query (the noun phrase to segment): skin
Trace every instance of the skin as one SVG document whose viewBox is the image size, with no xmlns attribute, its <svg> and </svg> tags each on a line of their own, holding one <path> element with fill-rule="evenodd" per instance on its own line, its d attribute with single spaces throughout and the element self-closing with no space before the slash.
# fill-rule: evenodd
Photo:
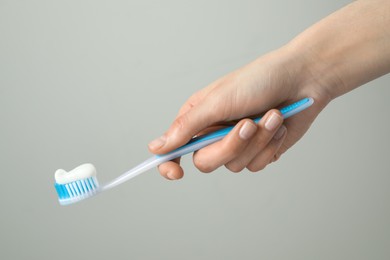
<svg viewBox="0 0 390 260">
<path fill-rule="evenodd" d="M 353 2 L 310 27 L 284 46 L 255 60 L 249 64 L 219 79 L 190 97 L 184 104 L 167 132 L 149 144 L 149 150 L 156 155 L 166 153 L 188 142 L 193 136 L 209 132 L 233 122 L 238 124 L 225 138 L 194 153 L 193 158 L 194 164 L 200 171 L 208 173 L 223 165 L 232 172 L 239 172 L 246 168 L 254 173 L 263 169 L 269 164 L 275 161 L 301 138 L 321 111 L 335 98 L 348 92 L 371 80 L 390 72 L 390 0 L 363 0 Z M 250 119 L 263 113 L 271 108 L 286 105 L 306 97 L 312 97 L 316 101 L 312 107 L 284 121 L 277 109 L 268 111 L 257 125 Z M 171 180 L 181 179 L 184 173 L 179 159 L 161 164 L 159 168 L 161 175 Z"/>
</svg>

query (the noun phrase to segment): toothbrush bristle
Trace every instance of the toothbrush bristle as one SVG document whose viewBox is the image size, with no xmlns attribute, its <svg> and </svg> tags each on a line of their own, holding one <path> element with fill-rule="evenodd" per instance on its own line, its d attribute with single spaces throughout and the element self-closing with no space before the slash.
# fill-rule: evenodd
<svg viewBox="0 0 390 260">
<path fill-rule="evenodd" d="M 58 195 L 59 203 L 62 205 L 66 205 L 71 204 L 94 195 L 97 191 L 99 187 L 98 181 L 94 175 L 92 177 L 71 182 L 64 184 L 60 184 L 56 183 L 54 185 Z"/>
</svg>

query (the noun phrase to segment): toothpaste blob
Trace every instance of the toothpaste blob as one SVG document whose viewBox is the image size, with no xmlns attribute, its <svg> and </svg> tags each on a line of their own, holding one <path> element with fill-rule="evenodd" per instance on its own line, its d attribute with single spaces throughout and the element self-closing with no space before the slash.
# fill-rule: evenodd
<svg viewBox="0 0 390 260">
<path fill-rule="evenodd" d="M 58 169 L 55 173 L 55 180 L 57 184 L 65 184 L 92 177 L 96 177 L 96 169 L 93 164 L 87 163 L 79 166 L 68 172 L 62 169 Z"/>
</svg>

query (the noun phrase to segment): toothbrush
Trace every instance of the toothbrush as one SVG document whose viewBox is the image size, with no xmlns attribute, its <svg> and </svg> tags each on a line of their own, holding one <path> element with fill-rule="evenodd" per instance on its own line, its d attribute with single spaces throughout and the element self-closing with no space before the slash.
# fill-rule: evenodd
<svg viewBox="0 0 390 260">
<path fill-rule="evenodd" d="M 155 155 L 145 161 L 137 166 L 131 169 L 105 185 L 99 186 L 96 176 L 96 168 L 91 164 L 84 164 L 77 167 L 69 172 L 60 169 L 55 172 L 55 177 L 56 181 L 54 185 L 58 195 L 58 200 L 61 205 L 66 205 L 74 203 L 93 196 L 117 186 L 163 163 L 195 151 L 220 140 L 230 132 L 234 126 L 230 126 L 202 136 L 192 138 L 188 143 L 168 153 L 161 155 Z M 284 119 L 294 115 L 311 106 L 315 101 L 311 98 L 305 98 L 297 102 L 283 108 L 280 111 Z M 253 120 L 257 123 L 262 119 L 260 117 Z"/>
</svg>

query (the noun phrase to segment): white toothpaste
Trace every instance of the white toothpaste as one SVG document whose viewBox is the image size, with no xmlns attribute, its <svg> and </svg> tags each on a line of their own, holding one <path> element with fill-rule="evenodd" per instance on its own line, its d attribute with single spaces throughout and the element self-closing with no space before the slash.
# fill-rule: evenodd
<svg viewBox="0 0 390 260">
<path fill-rule="evenodd" d="M 58 169 L 55 173 L 55 177 L 56 183 L 61 184 L 65 184 L 79 180 L 86 179 L 91 177 L 96 176 L 96 169 L 93 164 L 87 163 L 79 166 L 68 172 L 62 169 Z"/>
</svg>

